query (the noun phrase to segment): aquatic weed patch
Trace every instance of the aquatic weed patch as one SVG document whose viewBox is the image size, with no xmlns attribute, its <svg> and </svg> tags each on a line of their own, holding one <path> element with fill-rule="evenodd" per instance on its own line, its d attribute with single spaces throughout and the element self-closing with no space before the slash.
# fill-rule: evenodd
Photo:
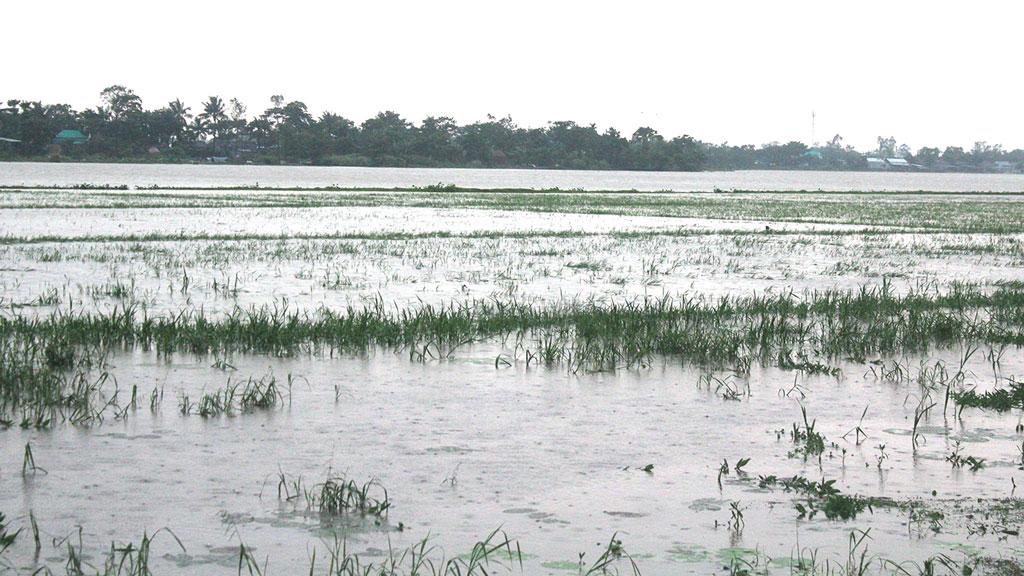
<svg viewBox="0 0 1024 576">
<path fill-rule="evenodd" d="M 1009 379 L 1006 386 L 983 392 L 979 392 L 973 388 L 965 390 L 951 392 L 951 397 L 958 406 L 965 408 L 975 408 L 988 409 L 1003 412 L 1013 409 L 1024 409 L 1024 382 Z"/>
<path fill-rule="evenodd" d="M 856 518 L 858 514 L 866 510 L 873 511 L 874 506 L 885 507 L 897 506 L 891 499 L 843 494 L 835 485 L 835 480 L 812 481 L 802 476 L 797 476 L 781 479 L 773 475 L 759 477 L 757 485 L 761 488 L 771 488 L 780 487 L 786 492 L 791 492 L 801 495 L 804 499 L 793 504 L 800 519 L 813 519 L 820 511 L 828 520 L 851 520 Z"/>
</svg>

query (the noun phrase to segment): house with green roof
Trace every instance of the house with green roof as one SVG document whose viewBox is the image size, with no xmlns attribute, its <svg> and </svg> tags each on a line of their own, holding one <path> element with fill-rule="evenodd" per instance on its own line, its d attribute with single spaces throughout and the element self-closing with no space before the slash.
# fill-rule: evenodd
<svg viewBox="0 0 1024 576">
<path fill-rule="evenodd" d="M 70 144 L 78 145 L 88 143 L 89 137 L 79 130 L 71 129 L 63 129 L 53 138 L 53 144 L 57 145 Z"/>
</svg>

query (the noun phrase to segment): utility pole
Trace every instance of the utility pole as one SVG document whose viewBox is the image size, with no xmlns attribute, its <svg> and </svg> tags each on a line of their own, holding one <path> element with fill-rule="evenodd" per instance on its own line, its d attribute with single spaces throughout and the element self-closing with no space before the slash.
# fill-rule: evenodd
<svg viewBox="0 0 1024 576">
<path fill-rule="evenodd" d="M 816 119 L 816 113 L 812 108 L 811 119 L 811 140 L 810 144 L 813 148 L 816 144 L 815 136 L 816 136 L 815 132 L 816 126 L 815 127 Z"/>
</svg>

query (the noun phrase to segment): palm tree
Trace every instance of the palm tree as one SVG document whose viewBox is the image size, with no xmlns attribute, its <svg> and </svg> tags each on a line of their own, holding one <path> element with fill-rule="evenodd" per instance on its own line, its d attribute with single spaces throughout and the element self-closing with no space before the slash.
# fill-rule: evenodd
<svg viewBox="0 0 1024 576">
<path fill-rule="evenodd" d="M 203 139 L 203 137 L 209 133 L 209 126 L 201 115 L 194 118 L 190 127 L 189 127 L 194 139 Z"/>
<path fill-rule="evenodd" d="M 187 125 L 190 118 L 191 118 L 190 107 L 185 106 L 178 98 L 168 103 L 168 108 L 173 114 L 179 125 L 183 127 Z"/>
<path fill-rule="evenodd" d="M 219 96 L 210 96 L 203 106 L 203 112 L 199 114 L 197 118 L 202 120 L 209 128 L 215 139 L 220 135 L 223 124 L 227 119 L 225 104 Z"/>
<path fill-rule="evenodd" d="M 186 106 L 178 98 L 168 103 L 167 108 L 174 119 L 176 131 L 172 137 L 176 140 L 181 137 L 187 132 L 189 121 L 191 118 L 190 108 Z"/>
</svg>

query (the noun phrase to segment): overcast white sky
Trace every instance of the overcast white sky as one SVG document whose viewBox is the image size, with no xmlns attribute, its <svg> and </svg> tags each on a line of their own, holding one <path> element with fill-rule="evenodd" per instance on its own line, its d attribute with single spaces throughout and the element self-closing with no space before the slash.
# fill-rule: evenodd
<svg viewBox="0 0 1024 576">
<path fill-rule="evenodd" d="M 592 1 L 373 1 L 355 2 L 182 0 L 165 2 L 107 0 L 41 1 L 4 2 L 0 16 L 5 23 L 0 72 L 0 97 L 67 102 L 78 108 L 96 106 L 100 89 L 116 82 L 133 88 L 150 108 L 179 97 L 195 108 L 210 94 L 240 98 L 254 115 L 268 106 L 271 93 L 304 101 L 315 114 L 330 109 L 358 122 L 386 108 L 417 122 L 427 115 L 449 115 L 462 122 L 509 114 L 521 126 L 541 126 L 551 120 L 574 120 L 631 133 L 638 125 L 650 125 L 669 137 L 685 133 L 707 141 L 741 143 L 811 139 L 811 110 L 817 113 L 817 140 L 826 140 L 837 133 L 859 148 L 874 148 L 876 135 L 892 136 L 916 149 L 923 145 L 970 145 L 977 140 L 1024 148 L 1024 83 L 1021 79 L 1024 3 L 1013 1 L 711 1 L 696 2 Z"/>
</svg>

